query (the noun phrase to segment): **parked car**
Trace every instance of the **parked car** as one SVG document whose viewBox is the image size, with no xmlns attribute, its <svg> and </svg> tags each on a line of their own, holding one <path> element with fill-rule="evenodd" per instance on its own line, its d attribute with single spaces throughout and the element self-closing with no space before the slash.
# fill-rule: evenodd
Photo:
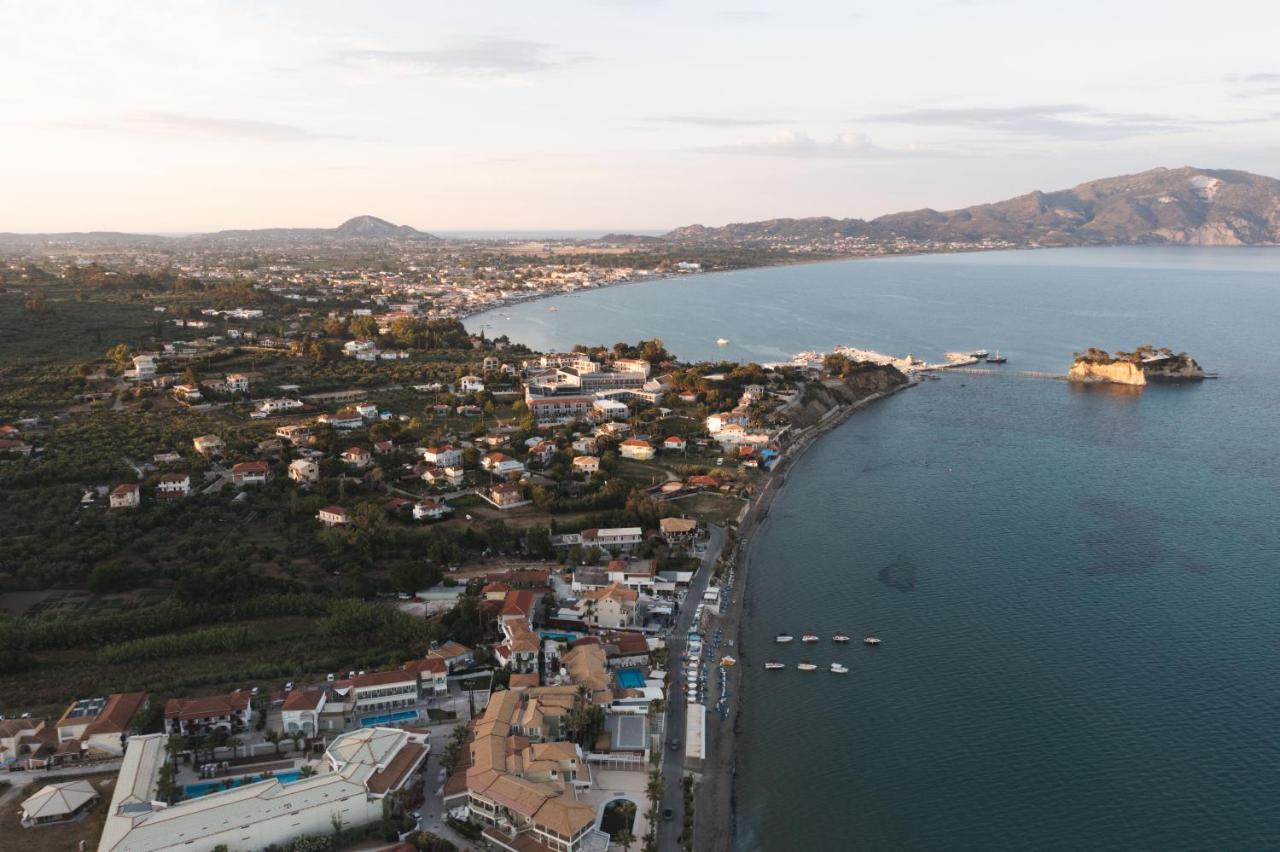
<svg viewBox="0 0 1280 852">
<path fill-rule="evenodd" d="M 677 738 L 672 738 L 669 744 L 670 748 L 673 752 L 679 750 L 681 745 L 681 741 Z"/>
<path fill-rule="evenodd" d="M 664 808 L 662 814 L 662 819 L 665 821 L 670 821 L 673 819 L 674 815 L 673 809 L 669 808 Z"/>
</svg>

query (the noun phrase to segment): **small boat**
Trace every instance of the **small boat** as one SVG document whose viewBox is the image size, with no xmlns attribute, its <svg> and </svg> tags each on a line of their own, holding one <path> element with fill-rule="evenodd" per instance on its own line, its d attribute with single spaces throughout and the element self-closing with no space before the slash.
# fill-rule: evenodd
<svg viewBox="0 0 1280 852">
<path fill-rule="evenodd" d="M 838 633 L 833 636 L 833 642 L 840 643 L 847 643 L 851 641 L 849 636 L 845 634 Z"/>
<path fill-rule="evenodd" d="M 736 663 L 736 659 L 731 656 L 726 655 L 721 659 L 720 664 L 725 667 L 733 667 Z"/>
<path fill-rule="evenodd" d="M 768 660 L 764 665 L 765 670 L 779 670 L 785 668 L 785 664 L 776 660 Z"/>
<path fill-rule="evenodd" d="M 716 340 L 716 344 L 723 347 L 728 345 L 730 341 L 728 339 L 721 337 Z"/>
<path fill-rule="evenodd" d="M 986 360 L 989 363 L 1002 364 L 1007 362 L 1007 358 L 1001 355 L 997 349 L 997 352 L 993 355 L 988 356 Z"/>
<path fill-rule="evenodd" d="M 558 307 L 554 306 L 551 306 L 547 308 L 548 312 L 558 312 Z"/>
<path fill-rule="evenodd" d="M 775 640 L 778 643 L 788 643 L 793 641 L 794 637 L 789 634 L 782 633 L 776 635 Z"/>
<path fill-rule="evenodd" d="M 801 638 L 802 643 L 816 643 L 820 641 L 818 635 L 811 633 L 805 633 Z"/>
<path fill-rule="evenodd" d="M 830 668 L 830 672 L 837 674 L 847 674 L 849 670 L 847 667 L 839 663 L 831 663 Z"/>
<path fill-rule="evenodd" d="M 987 350 L 983 349 L 978 349 L 980 350 L 975 350 L 969 353 L 971 357 L 981 360 L 987 359 L 989 354 Z"/>
<path fill-rule="evenodd" d="M 802 661 L 797 666 L 798 671 L 812 671 L 816 670 L 817 666 L 816 665 L 806 661 Z"/>
<path fill-rule="evenodd" d="M 881 645 L 881 641 L 878 637 L 872 636 L 868 636 L 864 638 L 864 644 L 871 646 L 877 646 Z"/>
</svg>

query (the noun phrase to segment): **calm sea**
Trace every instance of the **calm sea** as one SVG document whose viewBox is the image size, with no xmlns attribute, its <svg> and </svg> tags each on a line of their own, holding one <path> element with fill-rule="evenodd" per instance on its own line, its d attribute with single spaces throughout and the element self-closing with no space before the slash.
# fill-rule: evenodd
<svg viewBox="0 0 1280 852">
<path fill-rule="evenodd" d="M 1010 359 L 999 377 L 952 375 L 871 406 L 826 437 L 798 462 L 755 541 L 741 699 L 746 705 L 739 742 L 738 847 L 742 849 L 1280 849 L 1280 250 L 1146 248 L 1018 252 L 846 262 L 737 272 L 614 288 L 506 309 L 471 322 L 544 348 L 660 336 L 680 356 L 771 360 L 840 343 L 933 358 L 955 348 L 997 348 Z M 1064 372 L 1075 349 L 1130 347 L 1146 342 L 1188 351 L 1220 380 L 1127 392 L 1017 376 L 1019 370 Z M 771 637 L 779 631 L 878 633 L 884 647 L 777 647 Z M 763 660 L 847 662 L 851 674 L 763 672 Z"/>
</svg>

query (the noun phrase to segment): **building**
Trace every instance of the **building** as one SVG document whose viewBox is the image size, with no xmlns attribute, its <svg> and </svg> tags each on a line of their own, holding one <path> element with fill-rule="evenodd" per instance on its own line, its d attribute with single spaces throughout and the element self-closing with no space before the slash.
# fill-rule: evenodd
<svg viewBox="0 0 1280 852">
<path fill-rule="evenodd" d="M 638 591 L 615 582 L 602 589 L 596 589 L 585 592 L 579 606 L 581 617 L 589 624 L 610 629 L 619 629 L 633 626 L 637 623 Z"/>
<path fill-rule="evenodd" d="M 421 450 L 421 455 L 424 462 L 441 467 L 456 467 L 461 468 L 463 464 L 463 453 L 461 449 L 446 445 L 427 447 Z"/>
<path fill-rule="evenodd" d="M 257 409 L 266 415 L 271 415 L 293 410 L 302 409 L 303 403 L 299 400 L 288 398 L 269 398 L 260 400 L 256 403 Z"/>
<path fill-rule="evenodd" d="M 290 479 L 297 483 L 305 485 L 318 483 L 320 479 L 320 467 L 315 461 L 308 459 L 297 459 L 288 464 L 288 475 Z"/>
<path fill-rule="evenodd" d="M 693 541 L 698 529 L 697 520 L 669 517 L 660 519 L 659 525 L 661 534 L 666 542 L 673 547 L 688 547 Z"/>
<path fill-rule="evenodd" d="M 138 484 L 127 483 L 116 486 L 110 493 L 109 500 L 110 507 L 114 509 L 121 508 L 137 508 L 141 502 L 140 490 Z"/>
<path fill-rule="evenodd" d="M 449 640 L 430 651 L 427 656 L 443 660 L 451 671 L 468 668 L 474 664 L 474 653 L 472 649 L 455 641 Z"/>
<path fill-rule="evenodd" d="M 304 425 L 298 424 L 290 424 L 278 427 L 275 431 L 275 436 L 289 442 L 292 446 L 302 446 L 308 443 L 312 433 L 310 428 Z"/>
<path fill-rule="evenodd" d="M 593 403 L 591 414 L 592 420 L 599 422 L 609 420 L 627 420 L 630 416 L 630 409 L 623 403 L 613 399 L 602 399 L 596 398 Z"/>
<path fill-rule="evenodd" d="M 663 443 L 663 449 L 667 451 L 680 452 L 684 452 L 687 447 L 687 442 L 683 437 L 677 436 L 668 436 Z"/>
<path fill-rule="evenodd" d="M 138 712 L 149 706 L 147 693 L 130 693 L 112 694 L 104 698 L 80 699 L 69 705 L 55 725 L 57 743 L 60 748 L 74 742 L 79 743 L 74 756 L 101 757 L 117 757 L 123 753 L 125 739 L 132 729 L 133 720 Z"/>
<path fill-rule="evenodd" d="M 499 475 L 517 474 L 526 471 L 523 463 L 500 452 L 491 452 L 481 457 L 480 464 L 481 468 L 491 473 Z"/>
<path fill-rule="evenodd" d="M 263 460 L 236 463 L 231 469 L 231 478 L 234 485 L 240 487 L 264 485 L 269 482 L 272 476 L 269 464 Z"/>
<path fill-rule="evenodd" d="M 341 454 L 342 460 L 348 465 L 357 469 L 363 469 L 368 467 L 372 462 L 372 457 L 368 450 L 358 446 L 351 446 Z"/>
<path fill-rule="evenodd" d="M 245 730 L 252 724 L 253 712 L 249 692 L 237 690 L 227 694 L 192 698 L 174 698 L 166 702 L 164 714 L 166 732 L 170 734 L 206 734 L 221 730 L 231 733 Z"/>
<path fill-rule="evenodd" d="M 403 670 L 374 672 L 357 676 L 352 682 L 351 694 L 354 704 L 354 709 L 357 716 L 369 713 L 386 711 L 411 706 L 417 703 L 419 699 L 418 687 L 419 678 L 416 672 L 407 672 Z"/>
<path fill-rule="evenodd" d="M 427 735 L 379 726 L 341 734 L 328 745 L 318 774 L 285 784 L 276 777 L 164 806 L 159 800 L 158 786 L 162 768 L 166 762 L 165 735 L 155 734 L 132 739 L 120 770 L 97 852 L 212 852 L 215 848 L 260 849 L 272 846 L 283 847 L 303 835 L 332 835 L 335 824 L 354 829 L 382 819 L 385 798 L 421 785 L 421 770 L 430 750 Z"/>
<path fill-rule="evenodd" d="M 325 424 L 336 430 L 347 431 L 362 428 L 365 421 L 359 414 L 344 411 L 333 414 L 322 414 L 316 419 L 320 423 Z"/>
<path fill-rule="evenodd" d="M 544 687 L 496 692 L 475 726 L 466 773 L 466 799 L 471 819 L 484 826 L 485 839 L 503 849 L 521 852 L 552 850 L 570 852 L 607 848 L 608 837 L 595 829 L 596 808 L 579 799 L 579 793 L 592 787 L 591 775 L 580 748 L 571 742 L 540 742 L 547 728 L 564 713 L 561 696 Z"/>
<path fill-rule="evenodd" d="M 448 690 L 447 678 L 449 671 L 449 666 L 444 660 L 429 655 L 424 658 L 408 662 L 403 667 L 405 671 L 417 674 L 419 682 L 419 698 L 425 698 L 447 694 Z"/>
<path fill-rule="evenodd" d="M 461 378 L 458 385 L 460 393 L 482 392 L 486 389 L 482 378 L 474 375 L 468 375 Z"/>
<path fill-rule="evenodd" d="M 599 441 L 595 436 L 589 435 L 582 435 L 574 438 L 571 445 L 572 449 L 577 453 L 588 455 L 593 455 L 599 452 Z"/>
<path fill-rule="evenodd" d="M 286 696 L 281 708 L 281 726 L 285 734 L 292 735 L 314 736 L 322 730 L 322 719 L 327 700 L 327 692 L 323 688 L 292 690 Z"/>
<path fill-rule="evenodd" d="M 151 381 L 156 377 L 157 367 L 155 356 L 151 355 L 139 355 L 132 358 L 134 366 L 134 377 L 139 381 Z"/>
<path fill-rule="evenodd" d="M 250 381 L 248 375 L 237 373 L 227 374 L 223 383 L 222 388 L 226 393 L 249 393 L 250 387 Z"/>
<path fill-rule="evenodd" d="M 190 494 L 190 475 L 185 473 L 163 474 L 156 484 L 156 496 L 161 499 L 171 499 L 184 498 Z"/>
<path fill-rule="evenodd" d="M 412 515 L 415 520 L 441 520 L 453 512 L 452 508 L 442 501 L 427 499 L 414 505 Z"/>
<path fill-rule="evenodd" d="M 598 457 L 589 455 L 581 455 L 575 457 L 572 462 L 572 469 L 575 474 L 582 474 L 588 476 L 595 474 L 600 470 L 600 461 Z"/>
<path fill-rule="evenodd" d="M 20 825 L 26 828 L 71 821 L 88 811 L 100 798 L 91 781 L 80 779 L 72 781 L 48 785 L 21 803 Z M 17 844 L 18 838 L 10 838 Z"/>
<path fill-rule="evenodd" d="M 199 386 L 192 384 L 178 384 L 173 387 L 172 392 L 173 397 L 180 401 L 188 403 L 196 403 L 203 400 L 203 395 Z"/>
<path fill-rule="evenodd" d="M 508 481 L 494 484 L 480 491 L 480 495 L 489 503 L 499 509 L 506 509 L 526 505 L 529 501 L 525 499 L 522 486 L 519 482 Z"/>
<path fill-rule="evenodd" d="M 215 435 L 205 435 L 193 438 L 193 444 L 196 452 L 205 456 L 221 455 L 225 451 L 225 446 L 221 438 Z"/>
<path fill-rule="evenodd" d="M 749 417 L 745 410 L 735 409 L 734 411 L 710 415 L 705 421 L 707 429 L 712 435 L 716 435 L 723 430 L 725 426 L 732 424 L 744 427 L 749 426 Z"/>
<path fill-rule="evenodd" d="M 324 526 L 328 527 L 347 526 L 350 521 L 349 514 L 345 508 L 335 505 L 325 507 L 319 510 L 317 518 Z"/>
<path fill-rule="evenodd" d="M 581 534 L 582 544 L 589 547 L 598 547 L 611 550 L 615 549 L 628 550 L 637 546 L 642 542 L 642 530 L 639 526 L 629 528 L 604 528 L 584 530 Z"/>
<path fill-rule="evenodd" d="M 625 458 L 637 460 L 649 460 L 653 458 L 655 454 L 654 448 L 648 441 L 637 439 L 626 439 L 620 443 L 619 448 L 620 455 Z"/>
<path fill-rule="evenodd" d="M 526 406 L 539 424 L 563 423 L 576 419 L 589 417 L 595 402 L 594 397 L 587 395 L 561 396 L 526 396 Z"/>
<path fill-rule="evenodd" d="M 543 440 L 529 448 L 528 455 L 528 461 L 535 462 L 542 467 L 546 467 L 551 461 L 557 450 L 555 443 L 547 440 Z"/>
</svg>

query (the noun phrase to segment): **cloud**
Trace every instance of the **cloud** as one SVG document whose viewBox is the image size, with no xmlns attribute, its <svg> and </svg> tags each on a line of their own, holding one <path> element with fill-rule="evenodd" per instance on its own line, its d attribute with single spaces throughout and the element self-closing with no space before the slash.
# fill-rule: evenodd
<svg viewBox="0 0 1280 852">
<path fill-rule="evenodd" d="M 716 128 L 750 127 L 757 126 L 772 126 L 790 123 L 789 119 L 767 118 L 754 118 L 699 115 L 669 115 L 650 117 L 649 122 Z"/>
<path fill-rule="evenodd" d="M 449 76 L 502 77 L 544 72 L 589 60 L 586 55 L 557 55 L 549 44 L 525 40 L 493 37 L 474 40 L 445 47 L 420 50 L 367 49 L 341 51 L 336 58 L 345 63 L 358 66 L 389 67 L 421 73 Z"/>
<path fill-rule="evenodd" d="M 1252 123 L 1269 120 L 1265 118 L 1215 119 L 1189 119 L 1160 114 L 1107 112 L 1078 104 L 1035 104 L 1006 107 L 979 107 L 920 109 L 862 117 L 860 121 L 942 127 L 975 127 L 1021 136 L 1089 141 L 1109 141 L 1137 136 L 1188 131 L 1200 127 Z"/>
<path fill-rule="evenodd" d="M 1226 81 L 1242 87 L 1234 93 L 1236 98 L 1252 98 L 1280 94 L 1280 73 L 1264 72 L 1260 73 L 1240 74 L 1227 75 Z"/>
<path fill-rule="evenodd" d="M 305 141 L 335 137 L 315 133 L 301 126 L 281 123 L 251 120 L 201 116 L 161 112 L 146 112 L 130 116 L 125 123 L 131 126 L 161 132 L 230 138 L 242 138 L 263 141 Z"/>
<path fill-rule="evenodd" d="M 839 134 L 829 139 L 816 138 L 800 131 L 788 130 L 779 133 L 767 140 L 719 146 L 702 147 L 694 150 L 705 153 L 736 155 L 781 157 L 803 159 L 834 159 L 873 160 L 896 159 L 938 153 L 920 149 L 888 149 L 875 145 L 865 134 L 855 133 Z"/>
</svg>

